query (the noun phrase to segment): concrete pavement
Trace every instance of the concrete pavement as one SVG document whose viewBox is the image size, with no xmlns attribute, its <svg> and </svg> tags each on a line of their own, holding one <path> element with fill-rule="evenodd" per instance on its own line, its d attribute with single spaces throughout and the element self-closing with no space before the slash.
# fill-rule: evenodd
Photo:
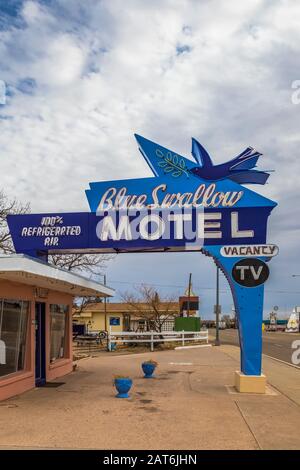
<svg viewBox="0 0 300 470">
<path fill-rule="evenodd" d="M 300 370 L 264 358 L 264 368 L 274 387 L 269 387 L 269 392 L 266 396 L 236 394 L 232 387 L 234 370 L 239 368 L 239 350 L 233 346 L 224 346 L 117 356 L 108 354 L 79 361 L 78 370 L 63 379 L 64 384 L 56 388 L 40 388 L 0 403 L 0 448 L 51 448 L 124 449 L 300 449 Z M 113 376 L 118 374 L 129 375 L 135 380 L 130 399 L 119 400 L 114 397 L 115 391 L 112 385 Z M 143 380 L 140 366 L 141 362 L 151 357 L 159 362 L 156 380 Z"/>
<path fill-rule="evenodd" d="M 276 359 L 267 357 L 263 355 L 262 365 L 263 371 L 267 377 L 268 381 L 276 391 L 287 397 L 300 407 L 300 368 L 295 368 L 293 365 L 289 366 L 282 362 L 280 362 Z M 234 346 L 225 345 L 221 347 L 225 353 L 234 359 L 238 362 L 240 353 L 238 348 Z"/>
</svg>

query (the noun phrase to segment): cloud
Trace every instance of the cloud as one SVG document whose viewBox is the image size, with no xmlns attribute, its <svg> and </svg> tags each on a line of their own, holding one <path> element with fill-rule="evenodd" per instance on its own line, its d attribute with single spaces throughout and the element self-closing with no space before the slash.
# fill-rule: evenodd
<svg viewBox="0 0 300 470">
<path fill-rule="evenodd" d="M 300 106 L 292 103 L 292 82 L 300 77 L 296 58 L 299 54 L 300 32 L 298 25 L 300 6 L 291 0 L 284 1 L 252 0 L 237 2 L 183 0 L 156 0 L 149 2 L 114 0 L 110 1 L 86 0 L 26 0 L 1 3 L 0 44 L 1 79 L 6 82 L 9 93 L 6 106 L 1 106 L 1 185 L 8 192 L 23 200 L 30 200 L 34 211 L 80 211 L 88 208 L 84 193 L 90 181 L 148 176 L 150 171 L 139 155 L 133 136 L 136 132 L 189 157 L 191 146 L 190 136 L 195 136 L 209 151 L 216 163 L 236 155 L 249 144 L 265 154 L 259 166 L 275 170 L 266 186 L 257 190 L 280 203 L 270 219 L 271 241 L 280 241 L 284 255 L 273 262 L 277 272 L 297 271 L 297 246 L 299 211 L 298 159 Z M 187 274 L 193 267 L 199 288 L 203 285 L 202 278 L 206 279 L 211 260 L 194 261 L 193 257 L 183 254 L 171 258 L 155 255 L 144 258 L 149 265 L 141 267 L 141 258 L 132 256 L 132 279 L 156 280 L 158 269 L 162 284 L 186 283 Z M 110 268 L 115 278 L 128 275 L 127 257 L 125 262 L 118 261 Z M 210 312 L 214 297 L 205 291 L 206 312 Z M 286 278 L 273 284 L 290 286 L 290 279 L 286 273 Z M 225 307 L 230 309 L 231 296 L 225 295 Z M 297 300 L 291 296 L 290 305 Z M 213 273 L 209 279 L 213 283 Z"/>
</svg>

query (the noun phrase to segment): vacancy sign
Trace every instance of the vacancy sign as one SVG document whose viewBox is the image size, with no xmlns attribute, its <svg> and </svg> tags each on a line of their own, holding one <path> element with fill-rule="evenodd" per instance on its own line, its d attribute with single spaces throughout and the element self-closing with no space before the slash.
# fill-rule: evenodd
<svg viewBox="0 0 300 470">
<path fill-rule="evenodd" d="M 221 248 L 221 255 L 225 257 L 258 257 L 256 256 L 273 257 L 278 254 L 279 250 L 277 246 L 272 244 L 266 244 L 262 245 L 243 245 L 225 246 Z"/>
</svg>

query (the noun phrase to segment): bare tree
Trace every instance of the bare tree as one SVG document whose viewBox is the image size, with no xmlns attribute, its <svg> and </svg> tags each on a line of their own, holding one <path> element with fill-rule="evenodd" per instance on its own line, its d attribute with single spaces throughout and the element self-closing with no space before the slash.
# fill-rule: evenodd
<svg viewBox="0 0 300 470">
<path fill-rule="evenodd" d="M 101 303 L 103 302 L 103 298 L 94 296 L 89 296 L 91 297 L 81 297 L 76 299 L 73 306 L 74 308 L 74 315 L 77 314 L 81 314 L 88 307 L 97 303 Z"/>
<path fill-rule="evenodd" d="M 222 314 L 221 321 L 224 322 L 225 322 L 227 328 L 230 328 L 232 320 L 230 315 L 226 314 L 224 314 L 223 316 Z"/>
<path fill-rule="evenodd" d="M 146 320 L 148 329 L 150 329 L 150 324 L 154 331 L 161 332 L 164 324 L 169 320 L 177 316 L 179 311 L 179 305 L 176 311 L 174 311 L 174 303 L 178 302 L 177 297 L 171 296 L 162 298 L 151 286 L 142 285 L 138 288 L 136 288 L 136 293 L 129 293 L 127 292 L 122 295 L 122 299 L 127 303 L 131 311 L 139 318 Z"/>
<path fill-rule="evenodd" d="M 57 254 L 49 255 L 48 259 L 49 263 L 68 271 L 72 271 L 90 273 L 91 276 L 95 278 L 103 275 L 103 271 L 107 266 L 107 262 L 111 260 L 115 255 L 99 254 L 75 254 Z"/>
<path fill-rule="evenodd" d="M 13 214 L 25 214 L 30 212 L 30 205 L 27 203 L 23 204 L 16 199 L 11 199 L 0 189 L 0 252 L 7 254 L 15 252 L 12 240 L 9 231 L 7 224 L 7 216 Z"/>
<path fill-rule="evenodd" d="M 104 275 L 103 272 L 106 268 L 109 261 L 114 258 L 115 255 L 99 254 L 55 254 L 53 255 L 49 255 L 48 259 L 49 263 L 66 270 L 84 274 L 88 274 L 93 278 L 99 282 L 103 282 Z M 94 296 L 88 296 L 86 297 L 80 297 L 75 299 L 74 306 L 74 313 L 81 313 L 89 306 L 96 303 L 102 302 L 102 298 Z"/>
</svg>

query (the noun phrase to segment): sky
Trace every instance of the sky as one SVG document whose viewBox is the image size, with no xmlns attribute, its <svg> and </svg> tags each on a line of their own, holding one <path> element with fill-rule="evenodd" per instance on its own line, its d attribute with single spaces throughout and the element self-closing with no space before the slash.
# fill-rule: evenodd
<svg viewBox="0 0 300 470">
<path fill-rule="evenodd" d="M 279 245 L 280 253 L 270 264 L 271 273 L 265 287 L 265 315 L 277 304 L 280 316 L 288 316 L 294 306 L 300 304 L 300 277 L 291 277 L 299 273 L 300 195 L 299 183 L 300 103 L 300 3 L 294 0 L 251 0 L 225 2 L 221 0 L 56 0 L 0 0 L 0 80 L 6 84 L 6 102 L 0 106 L 0 128 L 1 188 L 10 196 L 31 203 L 32 212 L 89 211 L 84 192 L 90 181 L 97 181 L 152 176 L 150 170 L 139 154 L 133 134 L 137 133 L 189 158 L 191 149 L 191 137 L 198 139 L 217 163 L 228 160 L 250 145 L 264 154 L 260 161 L 260 169 L 273 170 L 267 184 L 254 189 L 278 203 L 269 220 L 268 241 Z M 154 285 L 161 294 L 179 296 L 187 285 L 189 272 L 193 273 L 193 287 L 201 301 L 200 314 L 211 319 L 215 297 L 215 266 L 210 258 L 194 253 L 163 254 L 118 254 L 108 265 L 106 273 L 109 285 L 117 289 L 117 300 L 122 292 L 131 290 L 142 282 Z M 221 301 L 223 313 L 230 313 L 233 303 L 227 281 L 221 278 Z"/>
</svg>

